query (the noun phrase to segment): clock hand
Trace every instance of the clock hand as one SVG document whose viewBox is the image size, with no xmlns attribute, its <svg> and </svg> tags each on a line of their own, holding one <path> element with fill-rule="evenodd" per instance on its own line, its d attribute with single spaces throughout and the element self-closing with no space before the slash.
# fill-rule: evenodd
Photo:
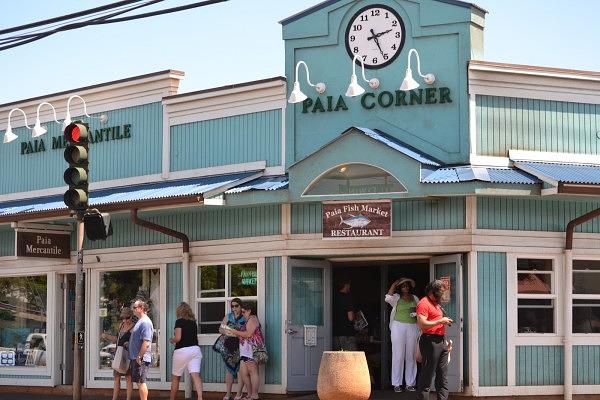
<svg viewBox="0 0 600 400">
<path fill-rule="evenodd" d="M 376 37 L 379 37 L 383 35 L 392 31 L 393 30 L 389 29 L 385 31 L 380 33 L 376 34 Z"/>
<path fill-rule="evenodd" d="M 367 40 L 369 40 L 373 39 L 378 48 L 379 48 L 380 52 L 382 55 L 383 56 L 384 54 L 379 43 L 378 36 L 374 31 L 373 29 L 370 29 L 370 33 L 371 32 L 373 36 L 372 37 L 368 37 Z"/>
</svg>

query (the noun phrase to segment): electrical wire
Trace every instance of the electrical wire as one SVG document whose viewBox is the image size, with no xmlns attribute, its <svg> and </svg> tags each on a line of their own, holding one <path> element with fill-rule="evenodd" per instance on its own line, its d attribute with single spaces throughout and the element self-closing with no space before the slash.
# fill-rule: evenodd
<svg viewBox="0 0 600 400">
<path fill-rule="evenodd" d="M 45 33 L 53 32 L 54 33 L 67 30 L 75 29 L 87 25 L 87 22 L 94 21 L 119 15 L 150 5 L 155 4 L 165 0 L 147 0 L 144 4 L 132 6 L 124 6 L 99 13 L 91 19 L 81 23 L 73 22 L 86 18 L 84 17 L 78 18 L 73 21 L 55 24 L 55 29 L 49 31 L 42 29 L 35 30 L 31 32 L 20 35 L 2 39 L 0 39 L 0 44 L 19 42 L 21 40 L 35 37 L 39 35 L 45 35 L 41 37 L 46 37 Z M 116 13 L 115 10 L 119 10 Z"/>
<path fill-rule="evenodd" d="M 56 33 L 80 28 L 84 26 L 105 24 L 121 22 L 161 15 L 210 5 L 228 1 L 230 0 L 206 0 L 188 5 L 170 8 L 131 16 L 111 19 L 111 18 L 133 10 L 165 0 L 153 0 L 145 4 L 134 7 L 125 11 L 119 11 L 103 17 L 84 22 L 69 24 L 50 31 L 39 33 L 32 37 L 26 38 L 21 40 L 16 38 L 8 38 L 6 43 L 17 41 L 16 43 L 0 45 L 0 51 L 16 47 L 42 39 Z"/>
</svg>

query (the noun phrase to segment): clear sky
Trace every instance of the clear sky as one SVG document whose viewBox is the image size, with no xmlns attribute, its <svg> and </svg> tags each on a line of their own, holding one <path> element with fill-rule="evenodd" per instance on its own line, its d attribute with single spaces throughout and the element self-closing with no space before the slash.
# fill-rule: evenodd
<svg viewBox="0 0 600 400">
<path fill-rule="evenodd" d="M 0 52 L 0 104 L 167 69 L 179 69 L 187 74 L 180 87 L 180 93 L 275 76 L 284 75 L 284 54 L 279 21 L 320 2 L 320 0 L 230 0 L 229 2 L 147 19 L 80 29 L 55 35 L 27 45 Z M 597 21 L 600 10 L 600 0 L 480 0 L 475 3 L 487 10 L 485 36 L 485 60 L 494 61 L 600 71 L 600 25 Z M 110 3 L 117 0 L 0 0 L 0 28 L 10 27 Z M 152 9 L 163 8 L 192 3 L 196 0 L 167 0 Z"/>
</svg>

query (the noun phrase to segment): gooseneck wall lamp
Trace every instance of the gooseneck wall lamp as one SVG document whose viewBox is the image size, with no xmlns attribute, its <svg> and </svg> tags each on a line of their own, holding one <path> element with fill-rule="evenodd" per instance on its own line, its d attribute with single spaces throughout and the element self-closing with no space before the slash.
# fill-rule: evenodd
<svg viewBox="0 0 600 400">
<path fill-rule="evenodd" d="M 93 117 L 88 114 L 85 101 L 81 96 L 77 95 L 73 95 L 68 98 L 67 104 L 67 109 L 65 118 L 63 122 L 64 129 L 72 122 L 70 111 L 70 105 L 72 100 L 76 98 L 80 100 L 83 103 L 84 115 L 90 118 L 98 118 L 102 124 L 106 124 L 108 121 L 107 115 L 103 114 L 98 117 Z"/>
<path fill-rule="evenodd" d="M 28 126 L 26 113 L 21 108 L 15 108 L 9 111 L 7 126 L 4 136 L 3 143 L 10 143 L 19 137 L 12 131 L 11 118 L 14 111 L 19 111 L 23 114 L 25 121 L 25 128 L 32 130 L 32 137 L 37 138 L 43 135 L 47 132 L 47 128 L 41 125 L 40 116 L 40 111 L 42 106 L 46 105 L 52 108 L 55 122 L 60 123 L 57 118 L 55 107 L 48 102 L 43 102 L 38 105 L 36 115 L 36 119 L 34 127 L 32 128 Z M 105 113 L 97 117 L 88 115 L 85 99 L 78 95 L 74 95 L 68 98 L 65 118 L 63 122 L 64 127 L 68 126 L 72 121 L 70 111 L 71 101 L 76 98 L 80 100 L 83 104 L 84 115 L 90 118 L 99 119 L 101 124 L 106 124 L 108 121 L 108 117 Z"/>
<path fill-rule="evenodd" d="M 348 97 L 353 97 L 358 96 L 364 93 L 365 89 L 359 85 L 357 81 L 357 77 L 355 71 L 356 63 L 358 60 L 361 64 L 362 70 L 362 77 L 365 82 L 367 82 L 372 89 L 377 89 L 380 85 L 380 81 L 376 78 L 368 79 L 365 77 L 365 73 L 364 62 L 356 55 L 355 55 L 352 62 L 352 70 L 351 81 L 345 94 Z"/>
<path fill-rule="evenodd" d="M 418 88 L 420 85 L 413 79 L 411 65 L 411 56 L 413 53 L 416 55 L 417 65 L 417 71 L 420 77 L 422 77 L 425 82 L 430 85 L 434 83 L 436 79 L 434 75 L 430 73 L 425 75 L 421 73 L 420 66 L 420 58 L 417 50 L 413 48 L 414 49 L 410 49 L 408 56 L 408 66 L 406 71 L 406 75 L 400 87 L 400 90 L 405 91 L 409 91 Z"/>
<path fill-rule="evenodd" d="M 4 136 L 3 143 L 9 143 L 13 141 L 18 138 L 18 136 L 12 132 L 11 122 L 10 121 L 12 113 L 16 111 L 20 111 L 23 115 L 25 120 L 25 125 L 28 129 L 32 129 L 28 126 L 26 113 L 21 109 L 19 108 L 15 108 L 11 110 L 10 111 L 8 117 L 7 128 Z"/>
<path fill-rule="evenodd" d="M 288 99 L 288 102 L 293 104 L 295 103 L 299 103 L 305 100 L 308 97 L 300 90 L 300 86 L 298 78 L 300 64 L 304 66 L 306 71 L 306 76 L 308 84 L 312 87 L 314 87 L 318 94 L 323 94 L 326 90 L 326 86 L 324 83 L 320 82 L 316 84 L 312 84 L 310 80 L 309 74 L 309 70 L 307 65 L 304 61 L 300 61 L 296 64 L 295 71 L 295 80 L 293 85 L 293 89 Z"/>
<path fill-rule="evenodd" d="M 36 138 L 43 135 L 47 132 L 47 128 L 46 127 L 41 125 L 40 118 L 40 110 L 43 105 L 47 105 L 52 108 L 52 109 L 54 116 L 54 121 L 59 124 L 61 123 L 57 120 L 56 112 L 55 108 L 50 103 L 46 102 L 42 102 L 37 106 L 36 120 L 35 124 L 33 128 L 32 137 Z"/>
</svg>

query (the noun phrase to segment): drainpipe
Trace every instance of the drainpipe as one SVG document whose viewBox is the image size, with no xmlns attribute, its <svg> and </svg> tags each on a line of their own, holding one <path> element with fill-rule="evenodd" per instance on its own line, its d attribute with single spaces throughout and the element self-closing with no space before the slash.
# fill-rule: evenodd
<svg viewBox="0 0 600 400">
<path fill-rule="evenodd" d="M 600 208 L 574 219 L 568 223 L 566 231 L 566 239 L 564 255 L 564 268 L 565 272 L 564 283 L 564 341 L 564 400 L 572 400 L 573 391 L 572 376 L 572 310 L 572 294 L 573 290 L 572 265 L 573 236 L 575 227 L 599 216 L 600 216 Z"/>
<path fill-rule="evenodd" d="M 131 219 L 133 224 L 141 226 L 145 228 L 159 232 L 169 236 L 177 238 L 181 240 L 183 245 L 182 265 L 183 271 L 183 290 L 182 297 L 184 301 L 189 303 L 189 262 L 190 258 L 189 251 L 189 240 L 188 236 L 181 232 L 176 231 L 160 225 L 138 218 L 137 209 L 131 209 Z M 191 378 L 186 370 L 185 375 L 184 389 L 185 387 L 185 398 L 191 398 Z"/>
</svg>

